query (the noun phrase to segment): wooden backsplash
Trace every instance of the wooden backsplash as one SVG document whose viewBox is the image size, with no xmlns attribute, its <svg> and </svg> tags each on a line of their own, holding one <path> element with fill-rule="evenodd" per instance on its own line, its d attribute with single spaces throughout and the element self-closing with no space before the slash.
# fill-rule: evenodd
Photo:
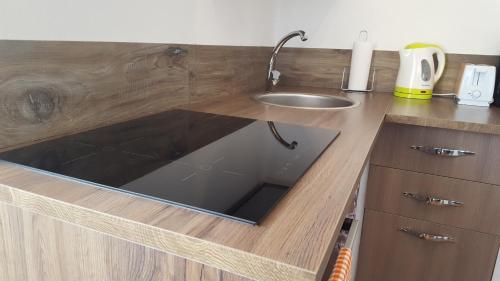
<svg viewBox="0 0 500 281">
<path fill-rule="evenodd" d="M 272 48 L 266 47 L 242 47 L 133 43 L 23 41 L 0 40 L 0 150 L 42 139 L 51 138 L 160 112 L 176 106 L 205 100 L 213 97 L 261 91 L 265 88 L 266 69 Z M 351 50 L 284 48 L 279 56 L 277 67 L 282 73 L 281 85 L 340 88 L 342 68 L 350 64 Z M 376 90 L 389 92 L 393 89 L 399 65 L 399 57 L 396 51 L 375 51 L 372 66 L 377 69 Z M 436 92 L 449 92 L 453 90 L 459 67 L 462 62 L 497 64 L 500 58 L 494 56 L 456 55 L 450 54 L 444 75 L 436 88 Z"/>
<path fill-rule="evenodd" d="M 281 52 L 278 62 L 277 68 L 282 74 L 281 85 L 292 86 L 304 86 L 334 88 L 340 88 L 343 68 L 350 65 L 351 54 L 351 50 L 327 49 L 295 48 L 284 48 Z M 500 56 L 471 55 L 447 54 L 447 61 L 445 70 L 442 77 L 435 88 L 435 92 L 446 93 L 453 92 L 455 83 L 458 76 L 461 63 L 468 63 L 498 65 L 500 61 Z M 392 92 L 394 88 L 399 66 L 399 56 L 398 52 L 392 51 L 375 51 L 372 60 L 372 69 L 376 68 L 376 78 L 375 89 L 380 92 Z"/>
<path fill-rule="evenodd" d="M 64 42 L 29 41 L 5 41 L 0 41 L 0 149 L 33 141 L 57 136 L 93 128 L 163 111 L 179 105 L 199 101 L 216 96 L 236 94 L 263 90 L 265 86 L 265 73 L 270 52 L 270 48 L 128 43 Z"/>
</svg>

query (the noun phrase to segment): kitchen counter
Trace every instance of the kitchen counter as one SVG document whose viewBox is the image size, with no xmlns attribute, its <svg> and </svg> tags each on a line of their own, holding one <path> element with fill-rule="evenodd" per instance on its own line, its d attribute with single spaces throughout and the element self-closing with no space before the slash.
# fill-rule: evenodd
<svg viewBox="0 0 500 281">
<path fill-rule="evenodd" d="M 34 212 L 97 231 L 256 280 L 320 280 L 327 263 L 347 209 L 378 133 L 385 119 L 389 122 L 500 134 L 500 109 L 477 108 L 457 106 L 449 99 L 436 98 L 429 102 L 399 99 L 384 93 L 362 94 L 358 93 L 340 94 L 328 89 L 327 93 L 347 96 L 362 103 L 357 107 L 345 110 L 304 110 L 269 106 L 258 103 L 244 96 L 223 97 L 183 108 L 198 111 L 266 120 L 271 120 L 341 130 L 340 135 L 261 224 L 253 226 L 122 193 L 112 191 L 87 184 L 31 171 L 12 164 L 0 163 L 0 201 Z M 308 90 L 314 92 L 325 92 L 320 89 Z"/>
<path fill-rule="evenodd" d="M 496 107 L 480 107 L 474 106 L 458 105 L 450 98 L 436 97 L 430 100 L 418 100 L 395 98 L 392 99 L 391 104 L 386 115 L 386 121 L 389 122 L 430 127 L 459 130 L 479 133 L 496 134 L 500 134 L 500 108 Z"/>
</svg>

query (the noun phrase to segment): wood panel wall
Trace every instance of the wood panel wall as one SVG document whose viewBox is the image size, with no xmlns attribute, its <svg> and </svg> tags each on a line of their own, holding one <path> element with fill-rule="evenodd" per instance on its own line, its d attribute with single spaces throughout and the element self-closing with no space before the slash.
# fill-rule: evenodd
<svg viewBox="0 0 500 281">
<path fill-rule="evenodd" d="M 343 68 L 350 65 L 351 54 L 351 50 L 329 49 L 299 48 L 284 48 L 279 56 L 277 68 L 282 74 L 281 81 L 281 85 L 288 86 L 303 86 L 333 88 L 336 89 L 340 88 Z M 454 85 L 459 74 L 460 64 L 465 63 L 500 65 L 500 56 L 447 54 L 447 64 L 443 75 L 441 79 L 435 87 L 435 92 L 444 93 L 449 93 L 454 91 Z M 399 54 L 395 51 L 375 51 L 372 61 L 372 68 L 377 69 L 375 89 L 380 92 L 393 92 L 399 66 Z"/>
<path fill-rule="evenodd" d="M 214 97 L 262 91 L 265 86 L 265 76 L 271 47 L 244 47 L 133 43 L 25 41 L 0 40 L 0 151 L 39 140 L 60 136 L 160 112 L 173 107 L 206 100 Z M 351 50 L 325 49 L 283 48 L 278 60 L 278 68 L 283 74 L 280 86 L 304 86 L 330 88 L 340 88 L 343 67 L 350 64 Z M 389 92 L 393 90 L 399 64 L 399 55 L 392 51 L 375 51 L 372 66 L 377 69 L 376 91 Z M 499 56 L 462 55 L 448 54 L 448 63 L 443 77 L 436 87 L 436 92 L 452 92 L 460 64 L 464 62 L 494 64 L 499 63 Z"/>
<path fill-rule="evenodd" d="M 4 203 L 0 203 L 0 280 L 21 281 L 123 281 L 189 281 L 193 280 L 204 281 L 250 281 L 250 280 L 224 271 L 126 241 L 24 210 Z"/>
<path fill-rule="evenodd" d="M 12 146 L 102 126 L 163 111 L 176 106 L 199 101 L 218 96 L 252 92 L 264 89 L 266 69 L 270 52 L 270 48 L 130 43 L 64 42 L 30 41 L 14 41 L 2 40 L 0 44 L 0 150 Z"/>
</svg>

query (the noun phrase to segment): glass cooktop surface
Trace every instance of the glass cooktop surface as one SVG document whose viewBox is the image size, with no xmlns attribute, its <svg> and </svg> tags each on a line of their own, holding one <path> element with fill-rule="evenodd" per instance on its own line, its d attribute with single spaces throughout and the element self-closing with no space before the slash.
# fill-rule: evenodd
<svg viewBox="0 0 500 281">
<path fill-rule="evenodd" d="M 0 159 L 47 172 L 99 185 L 103 187 L 126 192 L 156 200 L 253 224 L 258 223 L 297 182 L 305 172 L 337 136 L 339 131 L 315 128 L 276 122 L 264 121 L 181 110 L 172 110 L 166 112 L 51 140 L 0 153 Z"/>
</svg>

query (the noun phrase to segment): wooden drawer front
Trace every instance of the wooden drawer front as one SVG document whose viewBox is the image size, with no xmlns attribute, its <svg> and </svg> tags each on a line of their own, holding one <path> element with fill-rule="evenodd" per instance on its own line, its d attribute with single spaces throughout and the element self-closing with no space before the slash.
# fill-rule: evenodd
<svg viewBox="0 0 500 281">
<path fill-rule="evenodd" d="M 500 186 L 425 174 L 371 165 L 365 207 L 369 209 L 377 210 L 414 218 L 495 234 L 500 235 Z M 422 201 L 433 197 L 433 203 Z M 439 201 L 436 199 L 450 200 L 459 202 Z M 412 198 L 411 194 L 418 196 Z"/>
<path fill-rule="evenodd" d="M 485 281 L 490 281 L 498 248 L 498 244 L 495 236 L 436 224 L 374 211 L 366 210 L 364 220 L 357 276 L 356 281 Z M 421 232 L 445 235 L 455 238 L 457 242 L 435 242 L 423 240 L 399 230 L 403 227 L 409 228 Z"/>
<path fill-rule="evenodd" d="M 371 160 L 373 164 L 384 166 L 459 178 L 495 184 L 500 184 L 500 173 L 497 169 L 500 165 L 500 136 L 472 133 L 450 130 L 386 123 L 383 128 L 374 149 Z M 410 148 L 415 145 L 472 151 L 476 155 L 455 157 L 432 155 Z"/>
</svg>

